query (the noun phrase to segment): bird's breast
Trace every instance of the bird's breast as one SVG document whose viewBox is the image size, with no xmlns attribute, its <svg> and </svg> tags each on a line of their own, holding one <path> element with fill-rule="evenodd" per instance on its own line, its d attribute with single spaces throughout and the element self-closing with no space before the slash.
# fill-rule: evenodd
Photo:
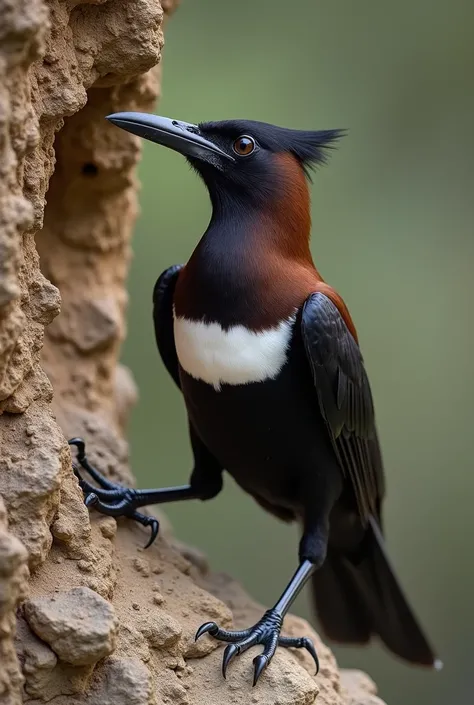
<svg viewBox="0 0 474 705">
<path fill-rule="evenodd" d="M 217 322 L 206 322 L 202 320 L 195 320 L 180 316 L 174 315 L 174 330 L 176 350 L 181 367 L 191 376 L 212 386 L 219 391 L 222 384 L 241 385 L 258 382 L 276 378 L 286 363 L 296 315 L 296 313 L 281 321 L 275 326 L 256 331 L 241 325 L 235 325 L 225 328 Z"/>
</svg>

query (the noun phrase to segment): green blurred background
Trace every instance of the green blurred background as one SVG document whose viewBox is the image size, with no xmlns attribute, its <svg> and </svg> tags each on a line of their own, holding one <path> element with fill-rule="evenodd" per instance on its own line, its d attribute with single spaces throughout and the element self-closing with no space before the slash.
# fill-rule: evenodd
<svg viewBox="0 0 474 705">
<path fill-rule="evenodd" d="M 158 113 L 189 122 L 237 117 L 258 119 L 296 128 L 350 128 L 327 167 L 316 173 L 313 186 L 313 254 L 323 276 L 342 293 L 355 319 L 374 392 L 388 480 L 385 520 L 390 552 L 413 603 L 446 665 L 441 673 L 412 669 L 392 658 L 378 644 L 362 649 L 335 648 L 340 664 L 369 671 L 389 705 L 467 705 L 474 701 L 472 667 L 474 577 L 471 515 L 474 489 L 473 368 L 474 167 L 473 3 L 460 1 L 332 2 L 265 0 L 231 2 L 185 0 L 166 28 L 163 93 Z M 147 143 L 140 168 L 142 213 L 136 229 L 130 284 L 129 332 L 122 357 L 135 374 L 141 397 L 132 419 L 132 460 L 141 486 L 180 483 L 187 479 L 191 464 L 183 404 L 155 350 L 151 316 L 151 292 L 157 276 L 170 264 L 186 261 L 207 223 L 210 210 L 205 189 L 178 154 Z M 227 479 L 224 493 L 212 502 L 172 506 L 167 509 L 179 537 L 206 550 L 214 567 L 233 574 L 266 606 L 276 598 L 296 565 L 297 534 L 266 514 Z M 298 601 L 295 611 L 311 618 L 306 595 Z"/>
</svg>

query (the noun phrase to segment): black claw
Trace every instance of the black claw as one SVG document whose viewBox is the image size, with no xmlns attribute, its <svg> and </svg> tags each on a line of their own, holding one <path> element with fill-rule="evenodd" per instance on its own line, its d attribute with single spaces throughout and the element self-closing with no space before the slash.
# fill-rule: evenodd
<svg viewBox="0 0 474 705">
<path fill-rule="evenodd" d="M 158 535 L 159 531 L 159 522 L 156 518 L 149 516 L 143 514 L 137 511 L 133 511 L 130 515 L 126 515 L 130 518 L 136 521 L 145 527 L 151 527 L 151 535 L 149 540 L 143 549 L 149 548 L 155 540 Z"/>
<path fill-rule="evenodd" d="M 158 520 L 151 520 L 150 523 L 151 531 L 151 535 L 147 543 L 144 548 L 145 549 L 149 548 L 154 542 L 158 535 L 159 529 L 159 524 Z"/>
<path fill-rule="evenodd" d="M 319 661 L 316 650 L 313 643 L 311 639 L 306 637 L 302 639 L 303 643 L 302 646 L 307 649 L 307 650 L 312 656 L 316 666 L 316 671 L 315 675 L 318 675 L 320 666 Z"/>
<path fill-rule="evenodd" d="M 211 637 L 217 634 L 219 630 L 218 625 L 214 622 L 210 622 L 202 624 L 198 630 L 195 636 L 195 642 L 202 636 L 206 633 L 210 633 Z"/>
<path fill-rule="evenodd" d="M 87 508 L 92 507 L 99 502 L 99 498 L 98 497 L 95 493 L 92 492 L 85 496 L 84 502 Z"/>
<path fill-rule="evenodd" d="M 67 442 L 69 443 L 67 444 L 76 446 L 77 450 L 77 457 L 79 461 L 85 457 L 85 442 L 82 438 L 78 437 L 74 437 Z"/>
<path fill-rule="evenodd" d="M 253 661 L 255 667 L 254 669 L 253 688 L 256 685 L 263 671 L 265 670 L 269 663 L 269 659 L 263 654 L 260 655 L 254 658 Z"/>
<path fill-rule="evenodd" d="M 305 648 L 310 654 L 314 660 L 316 667 L 316 676 L 319 672 L 319 661 L 316 650 L 313 643 L 311 639 L 304 637 L 299 638 L 297 637 L 280 637 L 278 641 L 279 645 L 291 648 Z"/>
<path fill-rule="evenodd" d="M 222 666 L 222 674 L 225 679 L 228 666 L 232 659 L 238 654 L 240 650 L 238 644 L 229 644 L 226 648 L 224 652 Z"/>
</svg>

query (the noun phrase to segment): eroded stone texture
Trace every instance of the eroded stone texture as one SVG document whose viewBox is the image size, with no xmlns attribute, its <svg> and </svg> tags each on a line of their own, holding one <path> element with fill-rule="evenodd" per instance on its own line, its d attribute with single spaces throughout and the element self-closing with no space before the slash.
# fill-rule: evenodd
<svg viewBox="0 0 474 705">
<path fill-rule="evenodd" d="M 142 548 L 146 532 L 140 527 L 121 522 L 115 537 L 104 538 L 101 528 L 104 518 L 92 515 L 92 545 L 100 544 L 111 553 L 114 549 L 117 570 L 111 600 L 119 625 L 114 653 L 98 664 L 93 673 L 85 667 L 67 665 L 48 645 L 31 633 L 21 637 L 24 658 L 25 690 L 34 705 L 57 694 L 53 705 L 93 705 L 131 702 L 137 705 L 218 705 L 225 702 L 246 705 L 382 705 L 371 680 L 359 672 L 345 672 L 341 679 L 334 656 L 304 620 L 291 616 L 284 621 L 284 633 L 292 635 L 308 635 L 313 639 L 319 654 L 321 667 L 319 675 L 315 678 L 313 661 L 305 651 L 280 649 L 256 688 L 251 688 L 252 662 L 257 650 L 251 650 L 234 661 L 229 668 L 227 680 L 222 679 L 221 670 L 223 647 L 208 636 L 194 643 L 195 628 L 205 621 L 215 620 L 225 628 L 242 628 L 256 622 L 264 607 L 253 602 L 239 585 L 227 576 L 210 574 L 199 555 L 196 561 L 190 560 L 191 552 L 174 539 L 169 529 L 146 554 Z M 57 560 L 61 555 L 53 548 L 50 559 L 37 571 L 31 583 L 33 601 L 44 602 L 44 594 L 49 604 L 56 585 L 78 584 L 93 575 L 93 567 L 71 559 Z M 61 632 L 60 620 L 56 620 L 57 632 Z M 21 629 L 28 629 L 27 622 L 22 622 Z M 69 631 L 65 625 L 63 639 Z M 73 701 L 67 695 L 75 693 Z"/>
<path fill-rule="evenodd" d="M 0 665 L 0 702 L 10 705 L 16 705 L 22 701 L 20 696 L 23 679 L 14 647 L 15 627 L 15 611 L 18 604 L 25 595 L 26 582 L 28 577 L 27 558 L 27 551 L 21 542 L 8 531 L 6 509 L 2 498 L 0 495 Z"/>
<path fill-rule="evenodd" d="M 131 227 L 137 212 L 135 179 L 131 172 L 139 156 L 139 146 L 134 138 L 125 134 L 125 138 L 104 119 L 105 115 L 126 107 L 133 109 L 151 108 L 156 92 L 156 78 L 148 74 L 122 87 L 90 89 L 88 106 L 66 121 L 56 139 L 57 163 L 48 194 L 50 204 L 46 213 L 44 229 L 37 237 L 43 271 L 62 290 L 62 312 L 48 328 L 43 357 L 44 364 L 55 389 L 54 409 L 62 427 L 69 436 L 82 435 L 87 438 L 88 453 L 101 470 L 119 479 L 131 481 L 127 468 L 128 448 L 123 439 L 122 430 L 129 407 L 135 396 L 132 379 L 117 370 L 117 360 L 124 333 L 124 317 L 126 302 L 125 281 L 128 267 Z"/>
<path fill-rule="evenodd" d="M 131 658 L 121 658 L 119 659 L 110 659 L 104 668 L 97 683 L 92 685 L 87 701 L 87 705 L 153 705 L 157 704 L 153 691 L 150 672 L 139 659 Z"/>
<path fill-rule="evenodd" d="M 24 680 L 24 686 L 23 697 L 25 702 L 33 698 L 39 698 L 43 701 L 49 701 L 59 696 L 65 696 L 82 693 L 91 676 L 93 669 L 92 665 L 77 667 L 60 661 L 51 648 L 44 642 L 35 636 L 24 619 L 19 618 L 17 625 L 17 635 L 16 644 L 18 656 L 21 663 Z"/>
<path fill-rule="evenodd" d="M 88 587 L 77 587 L 68 591 L 28 600 L 24 607 L 26 619 L 36 635 L 46 642 L 60 659 L 75 666 L 94 665 L 101 659 L 111 654 L 115 648 L 118 624 L 113 608 L 109 602 Z"/>
<path fill-rule="evenodd" d="M 61 483 L 70 471 L 68 448 L 51 412 L 52 380 L 58 401 L 55 411 L 61 411 L 61 401 L 101 410 L 102 425 L 113 449 L 120 420 L 114 411 L 115 365 L 123 328 L 128 241 L 136 212 L 135 182 L 132 172 L 139 155 L 138 139 L 119 139 L 103 117 L 113 109 L 150 109 L 157 92 L 156 78 L 146 72 L 160 60 L 163 11 L 157 0 L 66 3 L 55 0 L 0 0 L 0 231 L 0 412 L 4 412 L 0 425 L 0 489 L 4 487 L 11 527 L 27 546 L 32 569 L 45 560 L 52 539 L 49 528 L 58 509 Z M 62 314 L 51 327 L 50 339 L 55 341 L 57 355 L 43 355 L 48 378 L 39 364 L 45 328 L 59 313 L 61 302 L 58 284 L 63 288 Z M 41 273 L 34 237 L 43 224 L 47 197 L 50 205 L 46 212 L 47 227 L 36 237 L 41 249 L 52 247 L 57 259 L 44 256 Z M 79 355 L 95 362 L 85 366 L 81 380 L 71 379 L 71 368 Z M 110 464 L 126 460 L 126 448 L 120 438 L 118 454 L 111 451 Z M 81 495 L 69 493 L 68 502 L 79 503 Z M 73 279 L 74 298 L 63 277 Z M 105 261 L 90 254 L 98 249 L 105 253 Z M 69 257 L 57 243 L 68 243 Z M 25 529 L 25 515 L 35 524 Z M 75 433 L 86 429 L 74 421 Z M 60 373 L 65 377 L 64 384 L 58 382 Z M 61 273 L 58 261 L 66 264 Z"/>
<path fill-rule="evenodd" d="M 98 116 L 84 115 L 82 125 L 105 123 L 104 115 L 112 109 L 149 109 L 156 94 L 156 80 L 145 73 L 160 60 L 163 12 L 158 0 L 140 0 L 131 4 L 116 0 L 66 3 L 58 0 L 0 0 L 0 452 L 0 488 L 9 512 L 10 531 L 25 544 L 30 568 L 36 571 L 47 558 L 54 538 L 66 553 L 89 567 L 77 584 L 87 584 L 107 596 L 113 589 L 114 571 L 110 549 L 105 555 L 102 543 L 92 544 L 88 515 L 71 472 L 70 455 L 64 436 L 51 413 L 52 385 L 40 364 L 45 328 L 58 315 L 62 300 L 57 286 L 41 272 L 34 238 L 43 223 L 47 192 L 56 163 L 55 137 L 67 119 L 87 105 L 94 106 Z M 119 340 L 123 332 L 124 280 L 126 269 L 126 248 L 136 210 L 132 170 L 139 156 L 138 141 L 125 139 L 116 151 L 115 177 L 107 191 L 102 178 L 98 192 L 84 193 L 77 201 L 82 208 L 90 196 L 100 203 L 86 227 L 91 236 L 113 227 L 102 214 L 100 204 L 108 203 L 121 223 L 108 248 L 114 249 L 118 265 L 114 285 L 104 285 L 104 294 L 90 297 L 86 315 L 94 315 L 96 336 L 86 344 L 86 354 L 95 353 L 102 376 L 112 380 L 106 391 L 109 409 L 113 409 L 115 388 L 125 399 L 116 405 L 117 413 L 109 422 L 123 428 L 134 394 L 130 379 L 124 374 L 115 382 L 115 366 Z M 6 697 L 6 682 L 15 693 L 22 678 L 5 654 L 0 658 L 1 698 Z M 53 658 L 45 658 L 44 653 L 25 660 L 25 672 L 37 662 L 44 673 L 53 668 Z M 122 438 L 111 456 L 111 465 L 117 455 L 124 462 L 128 450 Z M 11 622 L 13 606 L 5 597 L 2 614 Z M 69 371 L 64 370 L 70 389 L 75 387 Z M 21 596 L 26 590 L 26 581 L 15 591 Z M 110 447 L 114 448 L 114 431 L 109 431 Z M 64 364 L 73 367 L 75 362 L 72 356 Z M 105 319 L 107 326 L 106 336 L 100 327 Z M 104 349 L 108 349 L 108 359 L 101 360 Z M 90 400 L 81 398 L 83 409 Z M 106 141 L 104 151 L 114 147 Z"/>
<path fill-rule="evenodd" d="M 159 540 L 145 555 L 142 548 L 147 536 L 140 526 L 88 513 L 74 477 L 65 436 L 86 436 L 90 458 L 108 476 L 132 483 L 124 430 L 137 393 L 130 373 L 116 363 L 123 338 L 130 237 L 137 210 L 135 167 L 140 154 L 140 140 L 108 124 L 104 116 L 117 110 L 152 110 L 158 87 L 163 21 L 174 0 L 47 0 L 0 0 L 0 488 L 8 513 L 0 502 L 0 701 L 6 705 L 51 703 L 55 705 L 209 705 L 225 703 L 261 705 L 378 705 L 373 684 L 362 675 L 347 674 L 342 685 L 334 657 L 305 622 L 289 616 L 284 625 L 286 634 L 312 634 L 320 654 L 321 672 L 315 679 L 313 662 L 305 652 L 280 650 L 254 691 L 251 687 L 253 649 L 232 663 L 226 682 L 221 675 L 222 646 L 207 636 L 196 643 L 193 636 L 201 622 L 214 620 L 226 628 L 254 623 L 262 611 L 231 579 L 211 574 L 203 555 L 176 542 L 163 515 Z"/>
</svg>

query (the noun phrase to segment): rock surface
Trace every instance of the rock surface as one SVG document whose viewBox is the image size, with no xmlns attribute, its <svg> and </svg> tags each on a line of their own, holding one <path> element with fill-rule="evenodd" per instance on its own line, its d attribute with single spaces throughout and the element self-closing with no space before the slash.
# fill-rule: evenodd
<svg viewBox="0 0 474 705">
<path fill-rule="evenodd" d="M 77 587 L 65 592 L 55 593 L 49 596 L 32 598 L 23 605 L 26 619 L 34 633 L 48 644 L 59 659 L 76 666 L 95 664 L 101 659 L 111 654 L 115 649 L 118 624 L 114 611 L 110 603 L 88 587 Z"/>
<path fill-rule="evenodd" d="M 303 651 L 279 650 L 256 688 L 251 687 L 253 649 L 232 662 L 226 681 L 220 676 L 223 647 L 207 636 L 194 643 L 195 630 L 204 621 L 215 620 L 227 628 L 248 626 L 261 616 L 262 606 L 254 603 L 237 583 L 227 576 L 211 573 L 200 556 L 176 541 L 168 527 L 147 552 L 142 549 L 147 534 L 142 528 L 120 520 L 117 534 L 105 537 L 102 529 L 112 521 L 91 513 L 91 544 L 114 558 L 116 570 L 101 582 L 101 589 L 108 595 L 119 622 L 114 651 L 111 656 L 98 662 L 95 667 L 68 663 L 56 643 L 71 636 L 70 623 L 75 621 L 65 608 L 72 595 L 89 595 L 89 589 L 62 591 L 66 586 L 90 584 L 94 579 L 94 565 L 66 556 L 60 545 L 53 545 L 49 559 L 31 579 L 31 596 L 24 606 L 25 617 L 40 635 L 38 628 L 31 618 L 32 605 L 54 623 L 54 639 L 43 631 L 41 635 L 50 645 L 31 632 L 26 620 L 20 620 L 19 653 L 24 665 L 25 701 L 39 705 L 40 701 L 53 699 L 54 705 L 80 704 L 88 705 L 132 703 L 139 705 L 220 705 L 224 702 L 248 705 L 383 705 L 371 680 L 359 672 L 340 673 L 333 655 L 304 620 L 290 615 L 284 622 L 284 633 L 299 635 L 308 634 L 313 638 L 320 657 L 321 669 L 316 678 L 311 657 Z M 76 635 L 67 648 L 77 648 Z"/>
<path fill-rule="evenodd" d="M 135 167 L 140 155 L 140 140 L 108 125 L 103 116 L 117 110 L 152 110 L 158 90 L 164 16 L 173 9 L 173 0 L 50 0 L 0 0 L 0 613 L 0 703 L 7 705 L 51 703 L 55 705 L 213 705 L 219 703 L 277 705 L 377 705 L 374 685 L 362 674 L 340 675 L 333 655 L 313 633 L 321 661 L 321 673 L 314 679 L 312 662 L 306 654 L 280 650 L 255 690 L 250 689 L 252 652 L 230 666 L 227 682 L 220 677 L 221 648 L 207 636 L 195 644 L 194 633 L 202 621 L 217 620 L 224 626 L 248 626 L 261 611 L 232 580 L 209 573 L 205 557 L 175 541 L 162 516 L 162 536 L 145 555 L 142 528 L 87 512 L 73 472 L 66 437 L 85 435 L 91 461 L 110 477 L 133 484 L 124 432 L 136 392 L 130 373 L 117 362 L 125 330 L 126 282 L 132 229 L 137 212 Z M 290 634 L 312 634 L 307 623 L 289 616 L 283 628 Z"/>
<path fill-rule="evenodd" d="M 15 610 L 20 601 L 25 597 L 29 572 L 27 566 L 27 551 L 21 542 L 9 532 L 4 502 L 0 496 L 0 702 L 20 702 L 19 695 L 23 682 L 23 677 L 20 670 L 14 644 L 15 634 Z"/>
</svg>

